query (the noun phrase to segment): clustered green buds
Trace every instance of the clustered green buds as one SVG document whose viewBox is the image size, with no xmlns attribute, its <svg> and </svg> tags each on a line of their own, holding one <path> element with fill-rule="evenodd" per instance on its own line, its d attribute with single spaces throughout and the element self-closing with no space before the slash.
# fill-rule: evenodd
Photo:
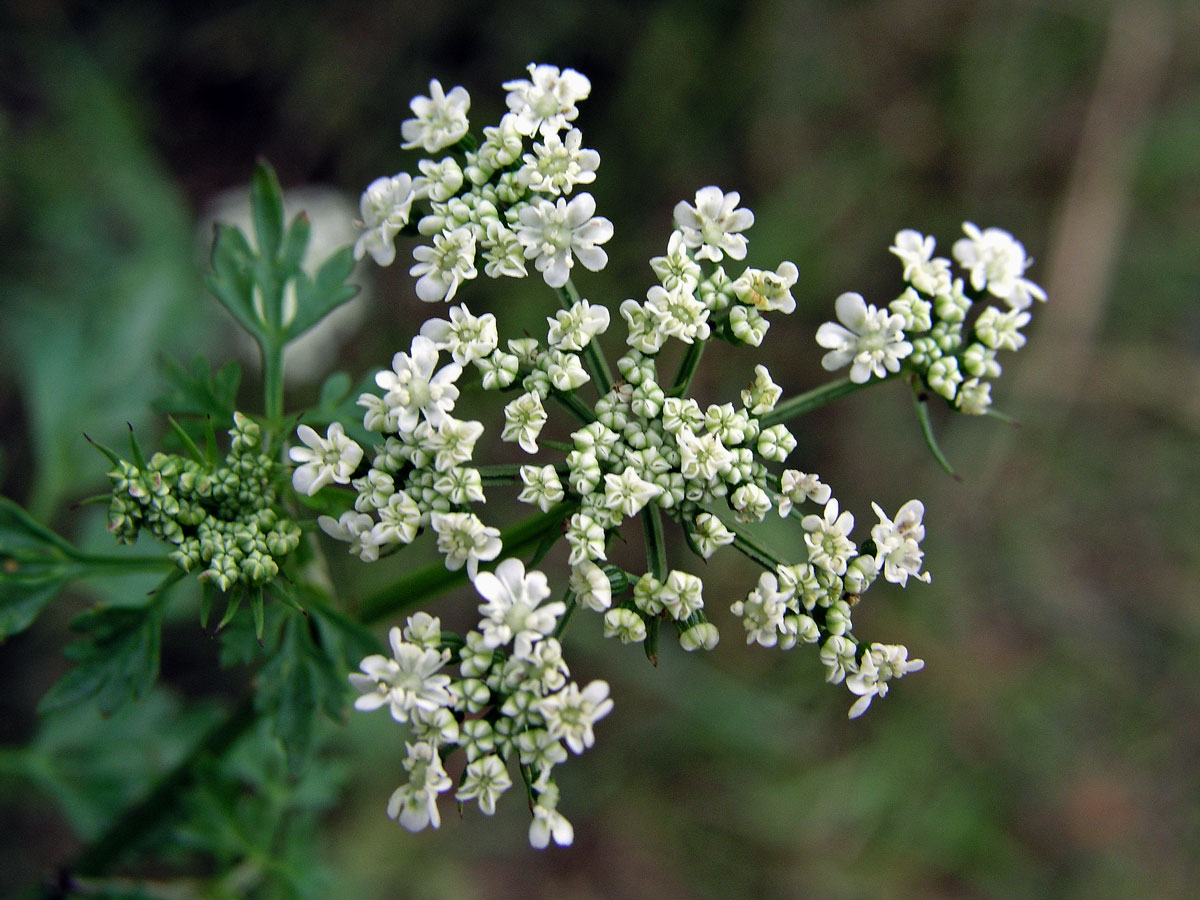
<svg viewBox="0 0 1200 900">
<path fill-rule="evenodd" d="M 142 529 L 174 548 L 168 556 L 185 572 L 201 570 L 198 577 L 226 592 L 239 583 L 259 587 L 277 576 L 281 561 L 299 545 L 300 528 L 277 508 L 275 482 L 280 472 L 279 464 L 264 451 L 259 425 L 246 416 L 235 412 L 229 452 L 221 465 L 204 458 L 198 451 L 190 457 L 157 452 L 146 462 L 134 444 L 134 463 L 108 453 L 115 466 L 108 474 L 114 488 L 108 514 L 108 529 L 120 543 L 133 543 Z"/>
</svg>

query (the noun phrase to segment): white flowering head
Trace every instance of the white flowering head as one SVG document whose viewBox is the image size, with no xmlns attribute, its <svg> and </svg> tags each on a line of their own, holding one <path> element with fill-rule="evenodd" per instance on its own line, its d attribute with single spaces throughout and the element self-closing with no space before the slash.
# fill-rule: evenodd
<svg viewBox="0 0 1200 900">
<path fill-rule="evenodd" d="M 894 521 L 874 502 L 872 506 L 880 522 L 872 528 L 871 536 L 876 546 L 875 566 L 882 571 L 886 580 L 905 586 L 909 575 L 927 583 L 931 580 L 929 574 L 920 572 L 923 555 L 918 543 L 924 538 L 925 530 L 922 522 L 924 507 L 920 501 L 913 499 L 904 504 L 897 513 Z"/>
<path fill-rule="evenodd" d="M 577 102 L 586 99 L 590 92 L 591 84 L 587 77 L 571 68 L 562 70 L 552 65 L 536 65 L 531 63 L 528 67 L 529 79 L 519 79 L 506 82 L 502 86 L 509 92 L 506 99 L 514 129 L 520 134 L 530 136 L 539 133 L 546 136 L 559 132 L 578 116 Z"/>
<path fill-rule="evenodd" d="M 547 285 L 558 288 L 566 284 L 576 258 L 589 271 L 600 271 L 608 263 L 607 253 L 599 246 L 613 237 L 613 225 L 607 218 L 595 216 L 596 204 L 591 194 L 583 193 L 570 200 L 561 197 L 555 202 L 539 198 L 520 208 L 516 233 L 527 260 L 533 260 L 536 269 L 541 272 Z"/>
<path fill-rule="evenodd" d="M 439 351 L 449 352 L 455 362 L 462 366 L 484 358 L 495 351 L 499 343 L 496 318 L 491 312 L 479 317 L 473 316 L 464 304 L 449 309 L 449 320 L 431 318 L 422 325 L 420 334 L 432 340 Z"/>
<path fill-rule="evenodd" d="M 379 266 L 389 266 L 395 259 L 394 238 L 408 222 L 415 194 L 413 180 L 407 172 L 395 176 L 379 178 L 372 182 L 363 193 L 360 202 L 361 221 L 364 231 L 355 243 L 354 257 L 361 260 L 368 252 Z"/>
<path fill-rule="evenodd" d="M 333 422 L 328 426 L 325 439 L 308 425 L 299 425 L 297 435 L 305 446 L 289 448 L 289 456 L 292 461 L 300 464 L 293 473 L 293 485 L 297 492 L 311 496 L 328 484 L 349 484 L 351 476 L 362 460 L 363 450 L 354 440 L 346 436 L 341 422 Z"/>
<path fill-rule="evenodd" d="M 862 715 L 876 696 L 883 697 L 889 692 L 888 682 L 893 679 L 900 678 L 909 673 L 921 670 L 925 661 L 918 659 L 909 660 L 907 648 L 901 645 L 888 645 L 873 643 L 857 667 L 846 679 L 846 686 L 859 698 L 851 707 L 848 714 L 852 719 Z"/>
<path fill-rule="evenodd" d="M 854 527 L 854 516 L 848 511 L 839 511 L 838 501 L 831 498 L 826 505 L 822 516 L 812 515 L 805 516 L 801 523 L 806 532 L 804 540 L 809 552 L 809 560 L 812 565 L 820 567 L 836 575 L 843 575 L 850 559 L 858 554 L 857 548 L 848 536 Z"/>
<path fill-rule="evenodd" d="M 866 304 L 859 293 L 848 292 L 840 295 L 834 303 L 837 316 L 841 324 L 828 322 L 819 327 L 816 337 L 817 343 L 830 351 L 822 359 L 822 367 L 831 372 L 851 363 L 850 380 L 856 383 L 864 383 L 873 376 L 881 378 L 899 371 L 900 361 L 912 353 L 913 345 L 905 339 L 903 316 Z"/>
<path fill-rule="evenodd" d="M 994 296 L 1005 301 L 1012 309 L 1025 309 L 1031 305 L 1034 299 L 1045 301 L 1046 295 L 1042 288 L 1022 276 L 1032 261 L 1027 258 L 1023 245 L 1005 230 L 993 227 L 982 230 L 968 221 L 962 225 L 967 237 L 957 240 L 953 247 L 953 254 L 960 264 L 970 272 L 970 281 L 975 290 L 986 290 Z"/>
<path fill-rule="evenodd" d="M 794 311 L 796 303 L 791 291 L 798 279 L 798 270 L 794 263 L 785 261 L 773 272 L 749 268 L 732 284 L 731 288 L 741 303 L 763 311 L 777 311 L 788 314 Z"/>
<path fill-rule="evenodd" d="M 531 190 L 556 196 L 570 194 L 576 185 L 593 183 L 601 156 L 594 150 L 581 148 L 582 135 L 579 129 L 573 128 L 566 133 L 565 139 L 555 132 L 545 137 L 544 142 L 535 144 L 533 153 L 525 154 L 523 167 L 517 172 L 517 180 Z"/>
<path fill-rule="evenodd" d="M 478 272 L 475 266 L 476 239 L 473 231 L 467 227 L 458 227 L 434 235 L 433 246 L 420 245 L 414 248 L 413 255 L 416 262 L 410 269 L 410 275 L 417 278 L 415 289 L 418 297 L 425 302 L 451 301 L 462 282 L 477 277 Z"/>
<path fill-rule="evenodd" d="M 695 251 L 695 258 L 719 262 L 727 255 L 733 259 L 741 260 L 746 256 L 748 241 L 742 233 L 754 224 L 754 215 L 749 209 L 737 207 L 741 195 L 737 192 L 725 193 L 717 186 L 708 186 L 697 191 L 694 205 L 681 200 L 674 209 L 675 222 L 682 233 L 684 244 Z"/>
<path fill-rule="evenodd" d="M 566 609 L 560 600 L 542 606 L 542 602 L 551 594 L 545 574 L 539 571 L 526 572 L 523 562 L 516 558 L 507 558 L 497 565 L 495 572 L 480 572 L 473 577 L 475 589 L 487 602 L 480 605 L 479 611 L 483 618 L 480 629 L 484 637 L 484 645 L 493 648 L 515 642 L 514 651 L 519 659 L 528 657 L 534 644 L 553 631 L 558 619 Z"/>
<path fill-rule="evenodd" d="M 402 147 L 406 149 L 420 147 L 427 152 L 432 153 L 455 144 L 465 136 L 469 128 L 468 113 L 471 98 L 464 87 L 454 87 L 447 95 L 436 78 L 430 81 L 430 97 L 419 95 L 410 102 L 410 108 L 416 117 L 402 122 L 401 133 L 404 140 Z"/>
<path fill-rule="evenodd" d="M 407 755 L 403 766 L 409 774 L 409 781 L 393 793 L 389 801 L 387 815 L 409 830 L 415 832 L 431 825 L 435 829 L 440 826 L 440 817 L 437 806 L 437 795 L 451 788 L 453 784 L 442 765 L 436 746 L 430 742 L 420 741 L 414 744 L 406 744 Z"/>
<path fill-rule="evenodd" d="M 950 262 L 946 258 L 934 258 L 935 239 L 912 229 L 905 229 L 896 234 L 894 244 L 888 249 L 904 263 L 903 278 L 919 291 L 930 296 L 949 292 L 951 283 Z"/>
<path fill-rule="evenodd" d="M 433 513 L 430 518 L 431 526 L 438 536 L 438 549 L 445 557 L 445 567 L 451 571 L 457 571 L 465 565 L 469 576 L 475 578 L 480 562 L 494 560 L 502 549 L 499 530 L 485 525 L 473 513 Z"/>
</svg>

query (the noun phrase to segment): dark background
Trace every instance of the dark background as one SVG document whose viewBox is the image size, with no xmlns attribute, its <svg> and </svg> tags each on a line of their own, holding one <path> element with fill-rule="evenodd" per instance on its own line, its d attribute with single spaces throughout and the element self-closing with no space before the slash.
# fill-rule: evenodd
<svg viewBox="0 0 1200 900">
<path fill-rule="evenodd" d="M 499 119 L 505 82 L 534 60 L 581 69 L 594 84 L 577 123 L 603 160 L 593 194 L 616 228 L 607 271 L 578 279 L 586 296 L 615 306 L 652 282 L 647 259 L 664 251 L 673 204 L 708 183 L 739 191 L 756 214 L 749 263 L 799 265 L 798 312 L 774 323 L 762 353 L 729 352 L 708 358 L 696 392 L 722 400 L 764 358 L 790 394 L 824 381 L 812 333 L 844 289 L 881 304 L 896 295 L 900 269 L 886 248 L 901 227 L 933 233 L 946 253 L 965 219 L 1013 231 L 1037 262 L 1028 274 L 1051 294 L 992 395 L 1021 424 L 937 416 L 943 446 L 964 479 L 951 481 L 925 451 L 903 386 L 890 383 L 803 419 L 794 465 L 820 473 L 865 525 L 872 498 L 891 511 L 913 496 L 926 502 L 928 587 L 876 588 L 855 616 L 861 637 L 906 643 L 928 666 L 854 724 L 844 721 L 849 694 L 823 685 L 815 654 L 746 649 L 726 614 L 721 647 L 706 659 L 670 651 L 652 671 L 636 649 L 603 644 L 583 626 L 571 666 L 610 680 L 617 710 L 598 726 L 598 746 L 563 771 L 563 808 L 577 829 L 571 850 L 529 851 L 523 804 L 508 796 L 494 821 L 447 814 L 441 831 L 409 836 L 382 815 L 398 780 L 402 735 L 384 719 L 357 716 L 335 737 L 346 753 L 345 791 L 323 823 L 319 853 L 334 877 L 325 897 L 503 898 L 1186 898 L 1200 881 L 1200 549 L 1200 454 L 1200 8 L 1155 0 L 755 2 L 214 3 L 201 13 L 144 2 L 10 2 L 0 34 L 0 417 L 2 490 L 81 543 L 108 547 L 99 519 L 69 504 L 103 488 L 103 463 L 79 434 L 117 442 L 128 421 L 152 434 L 163 423 L 145 410 L 159 390 L 158 354 L 230 356 L 225 314 L 204 296 L 195 229 L 216 194 L 245 183 L 257 157 L 269 158 L 286 188 L 325 183 L 356 199 L 371 179 L 415 165 L 400 148 L 399 125 L 432 76 L 470 90 L 475 129 Z M 106 723 L 91 719 L 34 737 L 36 700 L 61 673 L 65 624 L 87 599 L 73 594 L 0 651 L 0 891 L 50 874 L 95 827 L 103 802 L 73 786 L 72 775 L 97 761 L 70 749 L 91 739 L 108 748 L 114 791 L 140 773 Z M 431 311 L 414 297 L 403 246 L 392 269 L 367 268 L 368 317 L 326 365 L 359 376 L 403 347 Z M 472 308 L 536 325 L 554 301 L 531 280 L 501 285 L 480 279 L 461 292 Z M 146 706 L 222 689 L 206 655 L 180 639 L 164 660 L 167 688 Z M 733 562 L 705 574 L 709 607 L 725 606 L 749 587 L 754 572 Z M 387 575 L 337 567 L 346 595 Z"/>
</svg>

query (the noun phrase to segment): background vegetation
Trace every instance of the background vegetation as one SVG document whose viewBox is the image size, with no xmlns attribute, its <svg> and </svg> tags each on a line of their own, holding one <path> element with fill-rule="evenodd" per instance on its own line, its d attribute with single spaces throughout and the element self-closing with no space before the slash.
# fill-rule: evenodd
<svg viewBox="0 0 1200 900">
<path fill-rule="evenodd" d="M 229 321 L 203 294 L 197 224 L 218 192 L 244 183 L 260 154 L 276 165 L 285 188 L 330 184 L 355 199 L 371 178 L 412 165 L 398 138 L 409 99 L 435 78 L 470 89 L 477 126 L 499 118 L 505 81 L 533 60 L 580 68 L 594 83 L 578 124 L 603 160 L 594 194 L 617 230 L 609 270 L 580 280 L 585 296 L 615 304 L 649 284 L 648 258 L 663 251 L 674 203 L 710 182 L 739 192 L 756 214 L 751 264 L 798 263 L 798 311 L 768 335 L 773 374 L 792 393 L 823 381 L 812 333 L 843 289 L 886 303 L 900 282 L 886 245 L 902 226 L 934 233 L 946 251 L 964 219 L 1011 229 L 1038 260 L 1030 275 L 1052 295 L 993 396 L 1022 426 L 947 417 L 937 425 L 964 481 L 950 481 L 925 452 L 903 388 L 890 383 L 807 418 L 795 458 L 822 475 L 855 513 L 924 498 L 932 586 L 873 594 L 858 617 L 861 633 L 904 641 L 928 666 L 857 723 L 845 722 L 846 692 L 822 686 L 816 655 L 742 649 L 733 621 L 710 658 L 665 651 L 658 670 L 579 628 L 575 676 L 608 678 L 617 706 L 591 752 L 564 772 L 563 801 L 577 834 L 570 850 L 531 852 L 522 805 L 507 801 L 494 821 L 448 816 L 441 831 L 410 836 L 383 817 L 388 792 L 399 782 L 400 733 L 384 719 L 357 715 L 329 732 L 338 765 L 296 782 L 253 734 L 225 763 L 212 762 L 159 838 L 178 852 L 224 840 L 230 860 L 258 851 L 314 896 L 443 898 L 1079 898 L 1190 897 L 1200 881 L 1200 503 L 1200 393 L 1200 7 L 1161 0 L 882 0 L 434 3 L 217 2 L 201 13 L 147 0 L 16 3 L 0 33 L 0 419 L 2 491 L 84 546 L 109 547 L 100 518 L 71 504 L 103 487 L 104 462 L 80 435 L 116 442 L 127 421 L 149 435 L 164 425 L 147 404 L 165 389 L 157 358 L 230 357 Z M 39 720 L 35 704 L 65 669 L 66 624 L 95 594 L 70 593 L 0 652 L 0 893 L 47 883 L 241 694 L 246 671 L 223 671 L 188 607 L 168 621 L 160 690 L 107 720 L 85 707 Z M 426 314 L 402 266 L 368 272 L 370 307 L 335 364 L 358 377 L 406 343 Z M 538 318 L 552 300 L 529 282 L 499 287 L 481 280 L 463 295 L 473 309 Z M 279 823 L 237 820 L 238 799 L 252 790 L 307 812 Z M 336 560 L 338 590 L 350 600 L 398 572 Z M 734 563 L 705 576 L 710 607 L 745 591 L 754 574 Z M 718 397 L 758 359 L 731 352 L 698 387 Z M 461 592 L 438 607 L 446 616 L 473 603 Z M 202 896 L 198 883 L 172 880 L 177 895 Z M 145 584 L 96 584 L 111 597 Z"/>
</svg>

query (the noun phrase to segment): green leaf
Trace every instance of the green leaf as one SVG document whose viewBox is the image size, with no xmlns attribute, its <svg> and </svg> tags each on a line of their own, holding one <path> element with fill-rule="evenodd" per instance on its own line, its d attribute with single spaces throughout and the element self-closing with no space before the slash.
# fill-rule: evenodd
<svg viewBox="0 0 1200 900">
<path fill-rule="evenodd" d="M 351 247 L 345 247 L 332 255 L 325 261 L 312 279 L 302 276 L 298 278 L 296 286 L 297 296 L 297 311 L 284 330 L 285 341 L 293 341 L 314 326 L 336 308 L 352 299 L 360 291 L 357 285 L 347 283 L 355 264 Z"/>
<path fill-rule="evenodd" d="M 257 258 L 241 231 L 231 226 L 219 224 L 215 228 L 216 235 L 211 258 L 212 271 L 206 282 L 210 291 L 243 328 L 261 342 L 266 338 L 263 321 L 254 301 L 254 293 L 256 284 L 255 263 Z"/>
<path fill-rule="evenodd" d="M 0 643 L 30 627 L 40 613 L 81 571 L 80 565 L 70 557 L 76 552 L 69 543 L 37 522 L 20 506 L 7 498 L 0 497 Z"/>
<path fill-rule="evenodd" d="M 331 716 L 340 717 L 349 689 L 342 660 L 335 661 L 321 644 L 317 643 L 314 632 L 324 637 L 328 632 L 304 616 L 290 614 L 285 621 L 283 637 L 278 651 L 261 670 L 256 704 L 272 719 L 274 732 L 287 754 L 289 772 L 300 773 L 307 765 L 313 753 L 318 710 L 324 709 Z"/>
<path fill-rule="evenodd" d="M 251 207 L 255 233 L 260 256 L 274 264 L 278 261 L 284 233 L 284 220 L 282 192 L 277 176 L 270 164 L 263 160 L 258 160 L 252 177 L 251 188 Z"/>
<path fill-rule="evenodd" d="M 68 646 L 65 652 L 77 665 L 52 687 L 39 704 L 39 712 L 44 713 L 87 702 L 94 702 L 102 714 L 109 715 L 130 700 L 137 700 L 149 693 L 157 677 L 160 659 L 163 601 L 166 591 L 161 589 L 148 604 L 138 607 L 96 607 L 79 616 L 72 624 L 72 628 L 89 636 Z"/>
<path fill-rule="evenodd" d="M 189 370 L 172 358 L 164 356 L 160 360 L 160 368 L 171 390 L 155 400 L 153 406 L 156 411 L 176 416 L 213 417 L 219 421 L 230 421 L 236 408 L 236 398 L 242 375 L 241 366 L 232 360 L 214 373 L 206 357 L 195 357 Z"/>
<path fill-rule="evenodd" d="M 302 211 L 292 219 L 284 239 L 282 257 L 280 261 L 280 268 L 287 272 L 297 272 L 302 270 L 305 257 L 309 248 L 311 236 L 311 224 L 306 212 Z"/>
</svg>

